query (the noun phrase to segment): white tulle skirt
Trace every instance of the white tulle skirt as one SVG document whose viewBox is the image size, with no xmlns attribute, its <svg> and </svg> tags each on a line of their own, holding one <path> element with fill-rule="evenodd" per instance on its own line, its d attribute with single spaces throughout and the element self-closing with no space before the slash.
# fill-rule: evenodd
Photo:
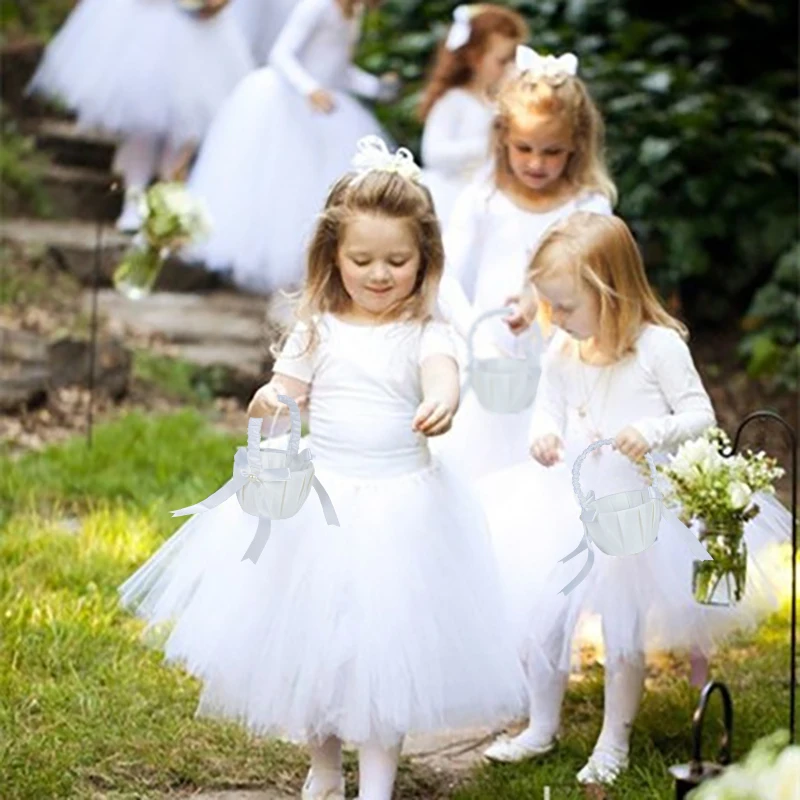
<svg viewBox="0 0 800 800">
<path fill-rule="evenodd" d="M 305 251 L 317 217 L 333 183 L 349 169 L 358 138 L 370 134 L 383 135 L 379 124 L 359 102 L 344 92 L 334 92 L 336 107 L 332 114 L 319 113 L 270 66 L 254 72 L 243 81 L 222 108 L 208 134 L 190 178 L 190 190 L 204 199 L 212 215 L 213 229 L 210 239 L 188 253 L 189 258 L 205 262 L 211 269 L 232 269 L 232 279 L 242 288 L 266 293 L 299 285 L 305 273 Z"/>
<path fill-rule="evenodd" d="M 116 134 L 142 134 L 163 136 L 176 145 L 200 141 L 219 106 L 239 81 L 254 65 L 243 35 L 227 8 L 209 21 L 197 21 L 179 10 L 171 0 L 81 0 L 50 44 L 29 88 L 60 99 L 77 113 L 80 125 L 100 128 Z"/>
<path fill-rule="evenodd" d="M 312 495 L 294 518 L 273 522 L 271 537 L 256 565 L 242 560 L 258 521 L 242 512 L 235 496 L 214 510 L 191 519 L 120 588 L 122 601 L 153 625 L 174 620 L 163 646 L 168 660 L 182 663 L 204 682 L 198 713 L 237 719 L 253 730 L 301 740 L 336 735 L 353 743 L 376 739 L 391 745 L 404 733 L 499 722 L 517 714 L 524 696 L 523 679 L 492 557 L 490 540 L 478 505 L 435 459 L 430 465 L 403 476 L 369 480 L 348 478 L 317 465 L 317 474 L 335 506 L 342 527 L 327 526 L 316 497 Z"/>
<path fill-rule="evenodd" d="M 232 12 L 249 43 L 254 58 L 259 66 L 265 64 L 271 49 L 290 13 L 299 0 L 232 0 L 231 5 Z"/>
<path fill-rule="evenodd" d="M 694 600 L 692 589 L 693 557 L 685 543 L 686 527 L 669 511 L 662 518 L 656 543 L 639 555 L 612 558 L 595 548 L 595 563 L 585 580 L 566 596 L 559 593 L 579 572 L 587 555 L 583 553 L 564 564 L 559 561 L 577 547 L 583 535 L 580 508 L 571 486 L 571 466 L 583 446 L 568 447 L 566 461 L 548 469 L 533 461 L 483 478 L 478 491 L 489 521 L 495 550 L 522 660 L 544 668 L 567 671 L 575 665 L 582 632 L 592 631 L 585 624 L 592 616 L 601 620 L 606 662 L 640 657 L 654 651 L 694 649 L 709 655 L 717 643 L 730 633 L 752 625 L 778 605 L 774 581 L 762 570 L 758 560 L 768 546 L 787 539 L 790 525 L 786 511 L 774 501 L 766 506 L 760 525 L 745 531 L 750 554 L 744 601 L 732 608 L 702 606 Z M 621 454 L 604 451 L 583 461 L 580 484 L 595 491 L 596 497 L 644 485 L 646 480 Z"/>
</svg>

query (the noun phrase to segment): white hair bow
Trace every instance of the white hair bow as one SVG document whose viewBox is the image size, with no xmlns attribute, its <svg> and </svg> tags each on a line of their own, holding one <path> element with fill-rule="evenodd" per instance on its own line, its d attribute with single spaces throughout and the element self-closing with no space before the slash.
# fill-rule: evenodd
<svg viewBox="0 0 800 800">
<path fill-rule="evenodd" d="M 453 51 L 457 50 L 467 44 L 471 35 L 471 27 L 470 23 L 471 15 L 471 10 L 469 6 L 465 5 L 460 5 L 453 11 L 453 22 L 447 36 L 445 43 L 446 49 Z"/>
<path fill-rule="evenodd" d="M 577 74 L 578 66 L 578 57 L 572 53 L 566 53 L 557 57 L 550 55 L 542 56 L 533 49 L 523 45 L 518 45 L 516 51 L 516 67 L 522 72 L 529 72 L 535 76 L 548 75 L 546 76 L 565 75 L 573 76 Z"/>
<path fill-rule="evenodd" d="M 422 173 L 421 169 L 414 160 L 413 154 L 406 148 L 401 147 L 395 153 L 391 153 L 386 144 L 379 136 L 370 135 L 360 139 L 357 144 L 357 151 L 352 160 L 352 165 L 358 172 L 365 173 L 373 171 L 384 171 L 398 174 L 408 180 L 419 181 Z"/>
</svg>

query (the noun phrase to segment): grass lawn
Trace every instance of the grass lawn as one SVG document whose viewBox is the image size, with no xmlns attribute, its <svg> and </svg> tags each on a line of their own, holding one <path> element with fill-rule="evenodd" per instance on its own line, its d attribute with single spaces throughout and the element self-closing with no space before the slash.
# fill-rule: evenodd
<svg viewBox="0 0 800 800">
<path fill-rule="evenodd" d="M 187 411 L 167 416 L 131 414 L 97 427 L 91 452 L 82 437 L 14 460 L 0 455 L 0 796 L 5 800 L 47 800 L 51 798 L 144 798 L 234 787 L 298 787 L 306 768 L 303 751 L 280 743 L 253 740 L 232 725 L 193 719 L 199 684 L 176 668 L 163 667 L 158 653 L 139 644 L 140 624 L 116 607 L 116 587 L 179 525 L 168 513 L 216 490 L 228 473 L 234 446 L 245 436 L 228 437 L 213 430 L 199 413 Z M 445 779 L 408 764 L 401 770 L 398 797 L 419 800 L 452 797 L 462 800 L 538 800 L 550 784 L 552 800 L 585 797 L 572 782 L 599 730 L 602 711 L 602 670 L 594 667 L 570 687 L 565 713 L 568 731 L 558 751 L 535 765 L 479 768 L 457 792 L 447 794 Z M 735 709 L 734 755 L 741 756 L 755 739 L 788 723 L 788 608 L 750 637 L 736 641 L 714 661 L 713 672 L 732 688 Z M 688 664 L 668 660 L 653 670 L 634 736 L 633 768 L 609 796 L 634 800 L 673 796 L 666 766 L 688 760 L 690 717 L 698 695 L 687 683 Z M 719 727 L 716 701 L 705 733 L 710 756 Z M 354 794 L 353 759 L 348 760 L 349 789 Z"/>
</svg>

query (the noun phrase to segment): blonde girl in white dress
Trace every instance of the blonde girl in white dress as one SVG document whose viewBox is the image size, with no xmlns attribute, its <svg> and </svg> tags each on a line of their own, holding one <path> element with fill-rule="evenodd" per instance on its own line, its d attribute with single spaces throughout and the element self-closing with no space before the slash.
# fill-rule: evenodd
<svg viewBox="0 0 800 800">
<path fill-rule="evenodd" d="M 440 294 L 442 310 L 464 337 L 477 315 L 520 299 L 527 262 L 545 231 L 554 223 L 582 209 L 610 215 L 617 192 L 604 164 L 603 121 L 584 83 L 577 74 L 577 59 L 572 54 L 543 58 L 525 46 L 517 48 L 516 73 L 500 87 L 494 142 L 495 164 L 488 180 L 474 182 L 460 196 L 445 232 L 447 270 Z M 528 459 L 526 439 L 531 417 L 531 408 L 512 414 L 495 414 L 482 407 L 473 392 L 467 392 L 451 432 L 437 443 L 441 452 L 473 479 Z M 484 323 L 482 345 L 514 353 L 518 340 L 501 321 Z M 532 306 L 523 302 L 518 313 L 508 321 L 512 326 L 529 325 Z"/>
<path fill-rule="evenodd" d="M 308 274 L 294 326 L 275 365 L 273 379 L 252 398 L 249 416 L 269 418 L 281 405 L 276 396 L 286 393 L 308 407 L 315 472 L 330 496 L 341 527 L 329 527 L 318 506 L 307 502 L 294 517 L 274 522 L 272 535 L 256 565 L 241 560 L 259 520 L 243 512 L 234 497 L 186 524 L 122 588 L 123 599 L 153 624 L 170 619 L 177 621 L 165 646 L 167 659 L 183 662 L 204 681 L 199 712 L 237 719 L 254 731 L 307 742 L 312 764 L 302 795 L 305 800 L 344 800 L 341 753 L 343 740 L 359 747 L 359 800 L 390 800 L 399 754 L 406 733 L 501 722 L 521 706 L 524 684 L 480 506 L 463 484 L 429 452 L 428 440 L 448 430 L 458 403 L 459 380 L 451 332 L 431 315 L 443 266 L 443 248 L 432 202 L 409 155 L 394 155 L 374 150 L 359 157 L 358 167 L 335 184 L 317 221 L 309 252 Z"/>
</svg>

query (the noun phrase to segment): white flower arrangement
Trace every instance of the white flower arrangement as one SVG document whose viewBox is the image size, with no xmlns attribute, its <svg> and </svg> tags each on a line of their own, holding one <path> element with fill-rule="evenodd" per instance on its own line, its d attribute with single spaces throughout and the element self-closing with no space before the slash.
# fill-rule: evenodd
<svg viewBox="0 0 800 800">
<path fill-rule="evenodd" d="M 689 794 L 691 800 L 800 800 L 800 745 L 787 746 L 789 737 L 787 731 L 779 731 L 756 742 L 751 751 L 742 762 L 728 767 L 718 776 L 704 783 Z"/>
<path fill-rule="evenodd" d="M 183 184 L 175 182 L 162 182 L 154 184 L 138 200 L 142 226 L 131 247 L 116 270 L 114 276 L 115 287 L 131 299 L 138 299 L 148 294 L 164 262 L 169 255 L 208 236 L 211 230 L 210 217 L 203 203 L 189 193 Z"/>
<path fill-rule="evenodd" d="M 743 594 L 746 575 L 746 550 L 743 539 L 745 523 L 757 516 L 760 510 L 754 496 L 759 492 L 774 494 L 774 482 L 785 474 L 775 460 L 761 451 L 756 453 L 749 451 L 726 457 L 722 451 L 730 449 L 730 439 L 720 428 L 711 428 L 702 436 L 684 443 L 666 464 L 658 465 L 657 470 L 668 480 L 668 487 L 664 493 L 666 503 L 677 506 L 677 513 L 685 524 L 699 523 L 700 537 L 713 560 L 696 563 L 693 579 L 696 599 L 704 603 L 717 603 L 720 596 L 723 603 L 738 602 Z"/>
<path fill-rule="evenodd" d="M 659 471 L 670 483 L 665 498 L 672 498 L 679 504 L 681 517 L 686 524 L 696 519 L 717 524 L 746 522 L 759 514 L 759 506 L 752 500 L 756 492 L 775 493 L 774 484 L 784 473 L 775 460 L 761 451 L 755 453 L 748 451 L 731 456 L 722 456 L 722 449 L 730 446 L 730 438 L 720 428 L 711 428 L 702 436 L 682 444 L 675 454 L 669 457 L 669 463 L 658 467 Z"/>
</svg>

